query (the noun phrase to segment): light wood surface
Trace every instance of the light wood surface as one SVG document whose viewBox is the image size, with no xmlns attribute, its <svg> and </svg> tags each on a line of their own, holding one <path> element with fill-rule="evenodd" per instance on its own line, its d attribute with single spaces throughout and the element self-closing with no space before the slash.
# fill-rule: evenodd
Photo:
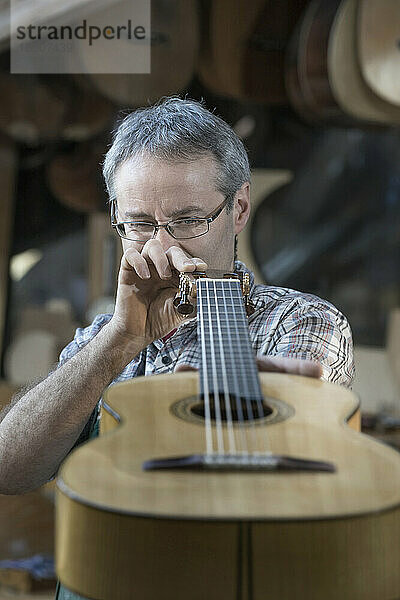
<svg viewBox="0 0 400 600">
<path fill-rule="evenodd" d="M 260 449 L 266 439 L 272 452 L 333 461 L 337 468 L 336 473 L 237 473 L 143 472 L 141 462 L 150 458 L 204 452 L 204 430 L 198 423 L 184 421 L 171 413 L 171 403 L 196 394 L 197 374 L 182 373 L 138 379 L 110 388 L 105 401 L 123 418 L 120 427 L 109 414 L 102 420 L 102 436 L 73 453 L 62 468 L 58 482 L 57 539 L 57 567 L 60 578 L 69 587 L 100 600 L 117 599 L 131 598 L 133 589 L 142 600 L 155 598 L 232 599 L 240 586 L 246 581 L 243 598 L 247 598 L 252 578 L 253 598 L 322 600 L 362 600 L 393 599 L 400 595 L 400 548 L 398 541 L 400 534 L 400 457 L 395 451 L 349 428 L 345 421 L 357 413 L 358 399 L 345 388 L 315 380 L 279 374 L 261 374 L 263 392 L 276 412 L 289 403 L 295 414 L 276 423 L 257 425 L 260 435 L 251 441 L 251 449 Z"/>
<path fill-rule="evenodd" d="M 361 72 L 366 82 L 378 97 L 394 105 L 400 106 L 400 49 L 399 45 L 400 33 L 400 2 L 396 0 L 360 0 L 358 12 L 358 48 Z"/>
<path fill-rule="evenodd" d="M 253 227 L 253 223 L 257 209 L 264 201 L 268 202 L 268 197 L 272 192 L 285 185 L 291 182 L 293 178 L 293 173 L 288 170 L 255 169 L 252 171 L 251 190 L 251 212 L 247 225 L 238 237 L 238 259 L 244 262 L 249 269 L 254 273 L 256 283 L 264 283 L 265 279 L 260 271 L 252 250 L 251 238 Z"/>
<path fill-rule="evenodd" d="M 88 271 L 89 275 L 88 304 L 92 305 L 101 298 L 113 296 L 121 259 L 122 257 L 122 247 L 120 239 L 111 227 L 109 214 L 102 212 L 96 212 L 89 215 L 88 221 L 89 245 L 89 260 Z"/>
<path fill-rule="evenodd" d="M 353 386 L 353 390 L 361 397 L 361 406 L 362 412 L 377 413 L 383 410 L 398 413 L 399 409 L 398 402 L 400 389 L 400 385 L 398 385 L 391 366 L 389 353 L 386 348 L 369 346 L 361 346 L 357 345 L 354 347 L 355 375 Z"/>
<path fill-rule="evenodd" d="M 386 102 L 374 94 L 363 79 L 358 61 L 357 44 L 357 0 L 342 0 L 331 34 L 328 50 L 328 65 L 330 81 L 335 98 L 343 110 L 351 116 L 370 122 L 391 125 L 400 125 L 400 108 Z"/>
<path fill-rule="evenodd" d="M 250 425 L 245 429 L 250 449 L 331 461 L 337 465 L 337 473 L 333 475 L 319 474 L 275 474 L 272 480 L 264 475 L 247 473 L 244 480 L 236 474 L 213 474 L 157 472 L 150 474 L 141 470 L 142 461 L 151 458 L 204 452 L 204 426 L 196 422 L 187 422 L 170 414 L 171 392 L 176 401 L 196 394 L 197 377 L 189 372 L 176 376 L 166 375 L 153 378 L 142 378 L 111 388 L 105 399 L 117 413 L 122 415 L 123 423 L 114 434 L 102 437 L 73 454 L 63 467 L 60 478 L 66 489 L 77 490 L 85 503 L 138 515 L 155 515 L 167 517 L 178 514 L 185 518 L 256 519 L 302 519 L 360 515 L 391 507 L 400 503 L 400 489 L 391 485 L 386 479 L 389 469 L 393 477 L 400 476 L 400 459 L 396 452 L 361 435 L 342 425 L 358 408 L 356 397 L 343 387 L 303 378 L 272 374 L 262 374 L 264 394 L 290 404 L 295 410 L 294 417 L 269 425 L 257 425 L 254 432 Z M 224 428 L 225 446 L 228 449 L 228 432 Z M 255 486 L 252 495 L 248 494 L 247 485 Z M 130 435 L 130 422 L 136 435 Z M 364 494 L 367 485 L 372 493 Z M 241 441 L 237 427 L 237 444 Z M 168 393 L 169 384 L 173 389 Z"/>
</svg>

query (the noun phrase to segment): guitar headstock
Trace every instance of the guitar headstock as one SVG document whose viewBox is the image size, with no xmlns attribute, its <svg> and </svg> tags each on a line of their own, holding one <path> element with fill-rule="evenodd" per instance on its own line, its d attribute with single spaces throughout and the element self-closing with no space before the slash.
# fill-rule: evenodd
<svg viewBox="0 0 400 600">
<path fill-rule="evenodd" d="M 192 315 L 195 311 L 194 301 L 197 295 L 197 287 L 196 283 L 198 279 L 235 279 L 240 281 L 247 317 L 254 313 L 255 307 L 250 301 L 249 297 L 250 291 L 250 279 L 248 273 L 220 272 L 215 271 L 214 273 L 196 272 L 189 273 L 181 271 L 180 275 L 179 288 L 173 302 L 175 308 L 180 314 L 188 316 Z"/>
</svg>

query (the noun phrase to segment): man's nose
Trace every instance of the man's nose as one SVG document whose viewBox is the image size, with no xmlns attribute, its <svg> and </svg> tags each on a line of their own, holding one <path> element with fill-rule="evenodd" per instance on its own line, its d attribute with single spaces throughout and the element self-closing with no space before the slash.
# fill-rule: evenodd
<svg viewBox="0 0 400 600">
<path fill-rule="evenodd" d="M 156 236 L 155 237 L 161 244 L 164 251 L 167 251 L 170 247 L 175 246 L 179 246 L 178 240 L 177 240 L 168 232 L 166 228 L 162 227 L 160 227 L 157 232 Z"/>
</svg>

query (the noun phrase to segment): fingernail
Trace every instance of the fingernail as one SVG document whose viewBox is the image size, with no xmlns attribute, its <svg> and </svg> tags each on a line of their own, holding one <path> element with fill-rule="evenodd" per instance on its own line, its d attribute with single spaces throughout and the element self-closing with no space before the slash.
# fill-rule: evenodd
<svg viewBox="0 0 400 600">
<path fill-rule="evenodd" d="M 192 261 L 184 261 L 183 265 L 186 266 L 193 266 L 194 262 Z"/>
</svg>

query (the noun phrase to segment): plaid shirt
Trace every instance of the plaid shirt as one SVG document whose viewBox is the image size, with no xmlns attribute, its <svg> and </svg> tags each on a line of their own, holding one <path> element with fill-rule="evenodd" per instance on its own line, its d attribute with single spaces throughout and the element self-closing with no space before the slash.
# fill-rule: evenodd
<svg viewBox="0 0 400 600">
<path fill-rule="evenodd" d="M 314 295 L 303 293 L 290 289 L 254 284 L 254 275 L 239 260 L 235 264 L 235 272 L 247 272 L 250 276 L 250 298 L 256 310 L 248 320 L 250 337 L 254 351 L 257 356 L 270 355 L 317 360 L 322 366 L 323 372 L 322 379 L 347 386 L 351 385 L 354 374 L 352 335 L 347 319 L 331 304 Z M 196 319 L 191 319 L 180 326 L 174 334 L 164 341 L 156 340 L 131 361 L 110 385 L 142 375 L 149 375 L 173 372 L 178 365 L 187 364 L 198 368 L 200 357 L 200 350 L 197 340 L 197 332 Z M 110 321 L 112 314 L 97 315 L 90 327 L 77 329 L 74 340 L 60 353 L 60 365 L 78 352 L 84 346 L 91 341 L 104 325 Z M 99 405 L 93 412 L 75 446 L 98 434 Z M 55 597 L 59 600 L 76 600 L 80 597 L 69 592 L 61 587 Z"/>
<path fill-rule="evenodd" d="M 299 292 L 291 289 L 254 284 L 254 275 L 238 260 L 235 264 L 236 272 L 247 272 L 250 276 L 250 298 L 256 310 L 248 320 L 250 338 L 256 356 L 273 355 L 315 360 L 322 365 L 323 372 L 322 379 L 347 386 L 351 385 L 354 375 L 352 335 L 347 319 L 331 304 L 313 295 Z M 110 385 L 142 375 L 149 375 L 173 372 L 178 365 L 186 364 L 198 368 L 200 357 L 200 350 L 197 340 L 197 332 L 196 319 L 191 319 L 180 326 L 175 333 L 164 342 L 160 339 L 156 340 L 131 361 Z M 74 340 L 60 353 L 60 365 L 73 356 L 92 339 L 111 318 L 111 313 L 97 316 L 89 327 L 77 329 Z M 99 415 L 100 402 L 78 440 L 77 445 L 91 437 Z"/>
</svg>

